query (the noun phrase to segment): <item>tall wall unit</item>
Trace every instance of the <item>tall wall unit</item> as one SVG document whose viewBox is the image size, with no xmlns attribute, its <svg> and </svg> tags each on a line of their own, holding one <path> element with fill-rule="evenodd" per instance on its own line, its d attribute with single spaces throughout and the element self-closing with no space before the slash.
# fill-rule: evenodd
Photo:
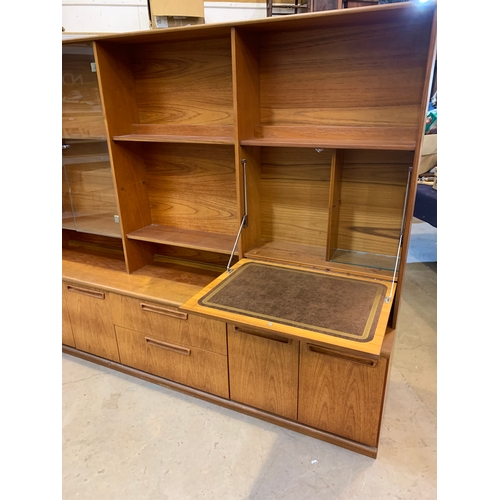
<svg viewBox="0 0 500 500">
<path fill-rule="evenodd" d="M 63 42 L 63 351 L 373 457 L 377 452 L 405 267 L 426 106 L 435 55 L 435 2 L 419 5 L 411 2 L 233 23 L 195 26 Z"/>
</svg>

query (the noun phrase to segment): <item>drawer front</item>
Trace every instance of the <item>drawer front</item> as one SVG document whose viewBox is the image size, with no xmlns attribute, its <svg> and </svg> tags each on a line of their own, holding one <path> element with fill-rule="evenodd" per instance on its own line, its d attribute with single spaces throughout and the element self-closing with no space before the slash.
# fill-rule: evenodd
<svg viewBox="0 0 500 500">
<path fill-rule="evenodd" d="M 111 294 L 114 325 L 154 336 L 161 334 L 164 341 L 178 344 L 187 345 L 220 354 L 227 355 L 226 324 L 220 321 L 203 318 L 180 311 L 177 307 L 164 305 L 115 294 Z"/>
<path fill-rule="evenodd" d="M 228 325 L 228 350 L 231 399 L 293 420 L 297 420 L 297 398 L 298 376 L 299 341 L 272 334 L 264 334 L 244 328 Z"/>
<path fill-rule="evenodd" d="M 225 398 L 229 398 L 227 356 L 179 343 L 173 343 L 164 335 L 151 335 L 116 326 L 116 333 L 122 365 L 127 365 L 152 374 Z"/>
<path fill-rule="evenodd" d="M 111 360 L 120 362 L 110 305 L 110 298 L 107 292 L 85 286 L 76 285 L 64 282 L 63 287 L 68 313 L 70 319 L 75 345 L 77 349 Z"/>
<path fill-rule="evenodd" d="M 66 290 L 64 282 L 62 286 L 63 287 L 62 298 L 62 343 L 71 347 L 75 347 L 75 343 L 70 320 L 69 313 L 66 301 Z"/>
<path fill-rule="evenodd" d="M 372 446 L 377 446 L 382 410 L 388 360 L 381 357 L 375 365 L 368 361 L 343 355 L 332 350 L 302 341 L 300 354 L 299 401 L 298 421 L 307 425 Z"/>
</svg>

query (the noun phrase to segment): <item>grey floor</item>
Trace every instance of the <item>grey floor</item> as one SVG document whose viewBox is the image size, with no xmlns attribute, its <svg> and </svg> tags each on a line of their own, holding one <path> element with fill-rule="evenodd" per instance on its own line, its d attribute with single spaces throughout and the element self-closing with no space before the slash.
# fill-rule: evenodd
<svg viewBox="0 0 500 500">
<path fill-rule="evenodd" d="M 62 361 L 62 499 L 101 500 L 288 499 L 292 500 L 373 499 L 425 500 L 437 498 L 437 434 L 436 367 L 437 363 L 436 306 L 437 270 L 436 244 L 437 231 L 427 224 L 414 219 L 396 343 L 378 457 L 374 460 L 294 432 L 63 354 Z"/>
</svg>

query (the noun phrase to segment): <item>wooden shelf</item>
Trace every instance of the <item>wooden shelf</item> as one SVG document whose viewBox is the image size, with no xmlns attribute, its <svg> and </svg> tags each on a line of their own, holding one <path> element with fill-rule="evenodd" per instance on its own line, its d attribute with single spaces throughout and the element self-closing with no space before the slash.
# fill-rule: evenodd
<svg viewBox="0 0 500 500">
<path fill-rule="evenodd" d="M 171 135 L 153 135 L 131 134 L 126 135 L 112 137 L 114 141 L 133 142 L 150 142 L 173 143 L 189 143 L 208 144 L 231 145 L 235 142 L 233 137 L 213 136 L 193 136 Z"/>
<path fill-rule="evenodd" d="M 123 254 L 116 252 L 98 252 L 84 245 L 74 245 L 64 249 L 62 253 L 62 278 L 67 281 L 100 288 L 104 290 L 127 295 L 141 299 L 179 306 L 218 276 L 218 271 L 198 267 L 188 266 L 173 261 L 169 263 L 161 262 L 146 266 L 131 274 L 126 273 Z M 220 272 L 224 271 L 223 267 Z"/>
<path fill-rule="evenodd" d="M 236 235 L 219 234 L 194 230 L 189 230 L 155 224 L 147 226 L 128 234 L 127 237 L 129 239 L 183 247 L 226 254 L 230 255 L 232 251 L 236 237 Z"/>
<path fill-rule="evenodd" d="M 233 126 L 199 125 L 175 125 L 153 124 L 132 124 L 130 130 L 129 134 L 112 136 L 114 141 L 135 142 L 185 143 L 231 145 L 235 145 Z"/>
<path fill-rule="evenodd" d="M 306 148 L 310 147 L 314 148 L 365 149 L 392 150 L 414 150 L 416 146 L 416 129 L 412 127 L 311 127 L 304 128 L 298 127 L 263 126 L 255 128 L 255 137 L 241 141 L 242 146 L 292 147 Z"/>
</svg>

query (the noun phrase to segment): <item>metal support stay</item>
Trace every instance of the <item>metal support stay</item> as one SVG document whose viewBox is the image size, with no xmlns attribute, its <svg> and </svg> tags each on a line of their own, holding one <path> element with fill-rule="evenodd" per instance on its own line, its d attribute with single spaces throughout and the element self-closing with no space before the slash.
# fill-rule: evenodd
<svg viewBox="0 0 500 500">
<path fill-rule="evenodd" d="M 241 235 L 242 229 L 248 227 L 248 218 L 247 195 L 246 167 L 246 158 L 241 161 L 243 168 L 243 181 L 244 209 L 244 213 L 236 238 L 229 260 L 227 266 L 227 271 L 228 273 L 232 272 L 231 265 L 237 245 Z"/>
<path fill-rule="evenodd" d="M 408 197 L 411 175 L 413 168 L 414 167 L 410 167 L 408 173 L 404 203 L 399 239 L 396 259 L 392 281 L 389 295 L 385 298 L 385 302 L 389 303 L 392 298 L 394 287 L 396 275 L 400 259 L 402 247 L 402 243 L 403 235 L 405 227 L 405 222 L 407 207 Z"/>
</svg>

